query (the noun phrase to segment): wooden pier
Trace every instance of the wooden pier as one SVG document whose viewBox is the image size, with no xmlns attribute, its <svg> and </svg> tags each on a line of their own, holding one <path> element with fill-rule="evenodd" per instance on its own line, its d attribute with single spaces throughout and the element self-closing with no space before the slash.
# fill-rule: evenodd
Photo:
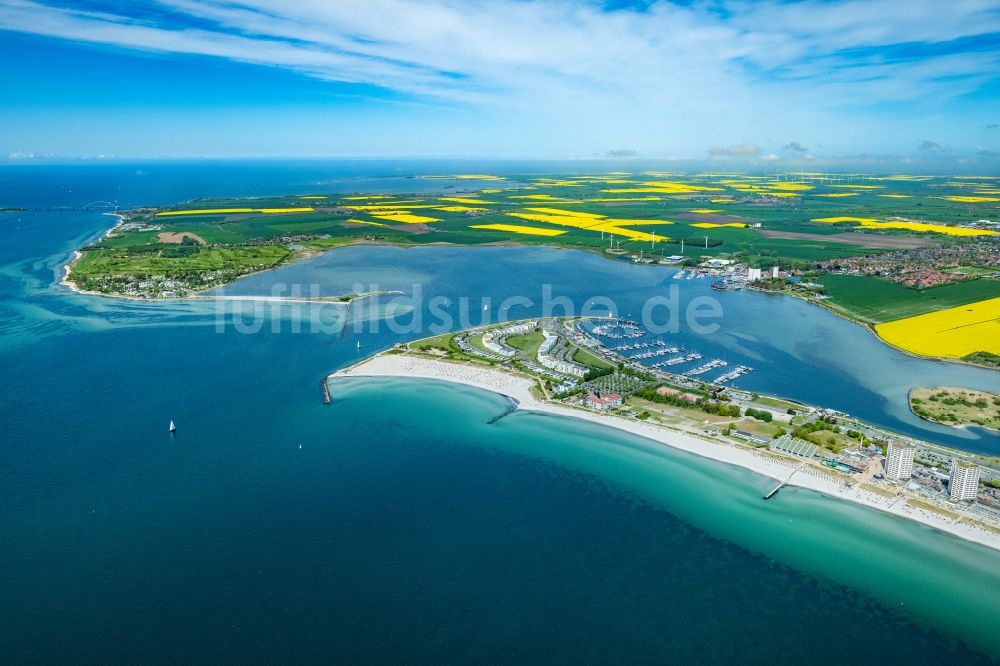
<svg viewBox="0 0 1000 666">
<path fill-rule="evenodd" d="M 786 479 L 782 481 L 775 487 L 770 491 L 763 496 L 763 500 L 768 500 L 778 493 L 778 491 L 786 485 L 790 481 L 792 477 L 801 467 L 796 467 L 789 475 Z"/>
</svg>

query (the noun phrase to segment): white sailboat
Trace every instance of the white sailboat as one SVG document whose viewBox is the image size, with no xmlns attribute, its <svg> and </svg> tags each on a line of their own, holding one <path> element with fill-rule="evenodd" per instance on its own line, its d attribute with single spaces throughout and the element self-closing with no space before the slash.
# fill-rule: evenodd
<svg viewBox="0 0 1000 666">
<path fill-rule="evenodd" d="M 176 431 L 176 427 L 173 421 L 171 420 L 170 419 L 169 426 L 169 432 L 173 433 L 174 432 Z"/>
<path fill-rule="evenodd" d="M 360 341 L 357 341 L 356 345 L 356 349 L 360 350 L 361 349 L 361 345 Z"/>
</svg>

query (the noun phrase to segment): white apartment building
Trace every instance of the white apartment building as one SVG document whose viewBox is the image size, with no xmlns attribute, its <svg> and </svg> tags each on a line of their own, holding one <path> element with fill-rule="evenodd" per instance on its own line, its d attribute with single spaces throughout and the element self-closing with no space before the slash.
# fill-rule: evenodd
<svg viewBox="0 0 1000 666">
<path fill-rule="evenodd" d="M 950 500 L 955 501 L 975 500 L 977 496 L 980 473 L 980 468 L 975 464 L 957 460 L 953 460 L 949 485 Z"/>
<path fill-rule="evenodd" d="M 887 447 L 885 470 L 885 478 L 896 481 L 908 480 L 912 476 L 915 447 L 911 445 L 894 442 L 890 442 Z"/>
</svg>

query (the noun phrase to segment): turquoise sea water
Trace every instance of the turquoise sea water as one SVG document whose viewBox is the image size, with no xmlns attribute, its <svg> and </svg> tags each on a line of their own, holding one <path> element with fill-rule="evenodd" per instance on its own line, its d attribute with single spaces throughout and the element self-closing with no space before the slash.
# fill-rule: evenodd
<svg viewBox="0 0 1000 666">
<path fill-rule="evenodd" d="M 0 216 L 6 242 L 0 246 L 0 535 L 0 649 L 5 661 L 491 661 L 616 661 L 795 662 L 986 663 L 1000 650 L 994 629 L 1000 608 L 1000 556 L 918 525 L 792 488 L 766 504 L 758 500 L 769 479 L 648 444 L 636 438 L 566 419 L 519 413 L 487 426 L 506 401 L 491 394 L 430 381 L 339 381 L 329 408 L 318 401 L 322 375 L 396 341 L 386 317 L 407 315 L 405 305 L 383 298 L 345 316 L 352 321 L 382 321 L 380 332 L 293 333 L 291 323 L 304 315 L 284 306 L 256 334 L 218 333 L 213 303 L 125 303 L 69 294 L 52 283 L 71 249 L 109 225 L 99 214 L 48 212 Z M 607 292 L 626 301 L 656 288 L 663 275 L 582 255 L 568 275 L 566 253 L 506 248 L 409 250 L 366 248 L 339 252 L 231 287 L 230 293 L 264 293 L 276 281 L 316 283 L 337 294 L 357 281 L 394 289 L 418 283 L 430 294 L 505 297 L 546 279 L 573 300 Z M 898 378 L 942 372 L 957 381 L 992 382 L 991 374 L 884 354 L 838 319 L 808 317 L 778 342 L 744 305 L 726 303 L 726 325 L 715 344 L 764 359 L 746 381 L 775 382 L 787 396 L 810 391 L 831 405 L 843 386 L 845 405 L 882 404 L 886 426 L 921 428 L 892 409 Z M 0 205 L 68 205 L 119 195 L 132 203 L 162 203 L 196 196 L 405 187 L 396 180 L 400 167 L 368 167 L 378 181 L 343 184 L 344 167 L 315 165 L 111 168 L 0 171 Z M 792 322 L 802 304 L 785 300 L 753 305 Z M 810 360 L 812 372 L 797 376 L 780 361 Z M 871 363 L 881 372 L 848 390 Z M 964 444 L 989 449 L 991 441 L 969 437 Z M 583 276 L 600 289 L 574 289 Z M 165 431 L 170 417 L 180 426 L 174 438 Z"/>
</svg>

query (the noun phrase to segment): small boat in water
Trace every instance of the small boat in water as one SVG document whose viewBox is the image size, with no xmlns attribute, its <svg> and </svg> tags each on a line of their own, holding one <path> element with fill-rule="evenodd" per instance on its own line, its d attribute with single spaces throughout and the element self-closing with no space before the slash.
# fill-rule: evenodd
<svg viewBox="0 0 1000 666">
<path fill-rule="evenodd" d="M 169 432 L 172 433 L 176 432 L 176 427 L 173 421 L 171 420 L 170 419 L 169 426 Z"/>
<path fill-rule="evenodd" d="M 357 341 L 356 345 L 356 349 L 360 350 L 361 349 L 361 345 L 360 341 Z"/>
</svg>

